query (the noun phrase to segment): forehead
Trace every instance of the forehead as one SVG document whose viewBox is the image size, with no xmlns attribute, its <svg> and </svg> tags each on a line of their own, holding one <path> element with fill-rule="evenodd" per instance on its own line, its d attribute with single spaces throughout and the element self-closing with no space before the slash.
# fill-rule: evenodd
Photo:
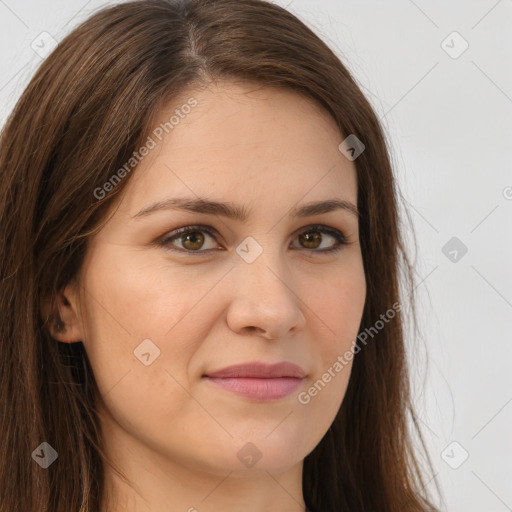
<svg viewBox="0 0 512 512">
<path fill-rule="evenodd" d="M 355 165 L 340 153 L 338 146 L 344 137 L 329 114 L 313 101 L 289 89 L 266 87 L 250 82 L 219 82 L 202 89 L 191 89 L 161 108 L 154 117 L 147 145 L 152 147 L 137 165 L 130 182 L 123 192 L 120 214 L 132 216 L 150 202 L 162 201 L 175 196 L 210 196 L 217 199 L 252 205 L 256 208 L 292 206 L 301 200 L 308 201 L 338 196 L 356 203 L 357 185 Z"/>
</svg>

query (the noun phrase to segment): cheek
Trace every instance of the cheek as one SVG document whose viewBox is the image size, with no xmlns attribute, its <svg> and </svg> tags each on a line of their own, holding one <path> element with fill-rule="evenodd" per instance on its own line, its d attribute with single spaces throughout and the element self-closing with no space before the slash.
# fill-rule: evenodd
<svg viewBox="0 0 512 512">
<path fill-rule="evenodd" d="M 147 263 L 151 258 L 143 253 L 135 254 L 129 250 L 125 253 L 109 251 L 113 256 L 98 254 L 97 259 L 88 270 L 87 286 L 89 298 L 88 305 L 92 312 L 90 316 L 97 328 L 117 333 L 116 338 L 128 338 L 131 345 L 146 338 L 154 338 L 160 340 L 172 338 L 175 331 L 188 329 L 190 331 L 200 327 L 195 322 L 192 330 L 190 319 L 195 308 L 202 305 L 218 278 L 211 272 L 201 274 L 173 263 L 162 263 L 162 259 Z"/>
<path fill-rule="evenodd" d="M 343 272 L 333 273 L 334 278 L 318 287 L 307 304 L 316 315 L 315 325 L 320 329 L 325 332 L 325 336 L 321 337 L 323 341 L 321 350 L 324 365 L 330 365 L 339 354 L 346 351 L 356 339 L 360 325 L 366 297 L 366 285 L 364 273 L 362 266 L 350 272 Z"/>
<path fill-rule="evenodd" d="M 106 250 L 98 253 L 88 268 L 84 285 L 86 289 L 87 335 L 84 343 L 101 393 L 106 393 L 122 379 L 124 387 L 129 382 L 137 382 L 132 391 L 139 393 L 150 385 L 152 390 L 162 390 L 173 381 L 171 376 L 162 370 L 167 369 L 179 382 L 186 386 L 188 377 L 186 371 L 190 359 L 206 335 L 209 328 L 206 312 L 208 307 L 208 293 L 212 288 L 217 278 L 211 275 L 198 278 L 194 283 L 190 282 L 191 272 L 184 272 L 180 267 L 158 264 L 147 265 L 142 255 L 138 259 L 128 253 L 123 257 L 119 250 L 114 257 Z"/>
<path fill-rule="evenodd" d="M 325 432 L 334 420 L 345 395 L 351 373 L 354 354 L 353 349 L 359 329 L 366 297 L 366 289 L 364 273 L 361 266 L 356 272 L 343 274 L 339 273 L 336 279 L 322 285 L 308 302 L 308 307 L 316 313 L 311 316 L 311 322 L 315 327 L 312 333 L 315 344 L 315 355 L 318 359 L 317 371 L 311 378 L 309 385 L 299 397 L 299 401 L 316 420 L 315 429 Z"/>
<path fill-rule="evenodd" d="M 98 387 L 109 413 L 134 436 L 145 436 L 148 443 L 162 435 L 162 430 L 176 422 L 176 417 L 191 418 L 200 415 L 201 411 L 186 391 L 190 388 L 190 362 L 211 328 L 208 322 L 211 314 L 213 293 L 209 293 L 219 278 L 211 275 L 198 278 L 194 284 L 190 282 L 191 272 L 184 272 L 177 267 L 150 265 L 135 265 L 117 258 L 100 258 L 88 269 L 86 302 L 89 321 L 86 348 Z M 109 261 L 116 261 L 115 265 L 108 264 Z"/>
</svg>

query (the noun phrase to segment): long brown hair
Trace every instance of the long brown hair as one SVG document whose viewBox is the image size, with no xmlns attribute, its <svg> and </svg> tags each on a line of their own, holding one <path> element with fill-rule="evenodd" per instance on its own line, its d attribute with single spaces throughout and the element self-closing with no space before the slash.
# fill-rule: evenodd
<svg viewBox="0 0 512 512">
<path fill-rule="evenodd" d="M 127 174 L 114 189 L 99 200 L 93 192 L 102 186 L 123 166 L 146 138 L 158 107 L 194 85 L 221 78 L 246 79 L 265 86 L 290 88 L 318 102 L 332 116 L 344 136 L 354 134 L 366 147 L 355 161 L 358 181 L 359 232 L 367 286 L 367 295 L 360 332 L 373 326 L 392 305 L 399 303 L 400 268 L 413 292 L 414 271 L 405 252 L 398 217 L 399 197 L 386 142 L 377 117 L 352 76 L 331 49 L 300 20 L 280 6 L 261 0 L 149 0 L 130 2 L 103 9 L 72 31 L 43 62 L 21 97 L 2 132 L 0 144 L 0 313 L 0 511 L 98 512 L 104 490 L 104 455 L 96 409 L 98 390 L 82 343 L 58 343 L 49 333 L 46 322 L 59 322 L 56 294 L 74 279 L 78 279 L 89 236 L 98 230 L 133 174 Z M 356 511 L 367 512 L 422 512 L 435 509 L 426 493 L 423 470 L 408 423 L 411 418 L 429 469 L 430 463 L 411 403 L 402 318 L 398 314 L 355 355 L 349 386 L 338 414 L 324 438 L 304 460 L 303 491 L 307 507 L 314 512 Z M 58 452 L 58 461 L 45 470 L 33 461 L 33 452 L 45 441 Z M 40 310 L 46 300 L 54 312 L 46 319 Z"/>
</svg>

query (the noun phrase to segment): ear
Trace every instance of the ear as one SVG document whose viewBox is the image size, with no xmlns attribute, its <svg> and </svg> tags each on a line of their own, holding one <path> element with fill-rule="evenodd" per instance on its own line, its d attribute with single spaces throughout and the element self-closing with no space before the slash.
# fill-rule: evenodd
<svg viewBox="0 0 512 512">
<path fill-rule="evenodd" d="M 41 306 L 41 313 L 44 324 L 49 333 L 55 340 L 66 343 L 71 343 L 83 341 L 83 328 L 79 314 L 78 294 L 76 292 L 76 285 L 69 285 L 57 293 L 56 299 L 56 303 L 49 299 L 45 299 Z"/>
</svg>

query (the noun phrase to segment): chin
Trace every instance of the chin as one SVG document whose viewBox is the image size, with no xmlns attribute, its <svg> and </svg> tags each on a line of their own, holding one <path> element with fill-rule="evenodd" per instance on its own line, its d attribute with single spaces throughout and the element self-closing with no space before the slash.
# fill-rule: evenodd
<svg viewBox="0 0 512 512">
<path fill-rule="evenodd" d="M 232 471 L 242 475 L 261 473 L 268 476 L 267 471 L 273 474 L 283 472 L 302 462 L 304 458 L 314 447 L 314 442 L 306 447 L 303 433 L 297 430 L 297 435 L 293 435 L 289 432 L 272 432 L 272 428 L 260 433 L 254 432 L 250 435 L 238 435 L 226 442 L 218 445 L 218 455 L 213 457 L 213 463 L 218 467 L 220 463 L 225 470 Z"/>
</svg>

